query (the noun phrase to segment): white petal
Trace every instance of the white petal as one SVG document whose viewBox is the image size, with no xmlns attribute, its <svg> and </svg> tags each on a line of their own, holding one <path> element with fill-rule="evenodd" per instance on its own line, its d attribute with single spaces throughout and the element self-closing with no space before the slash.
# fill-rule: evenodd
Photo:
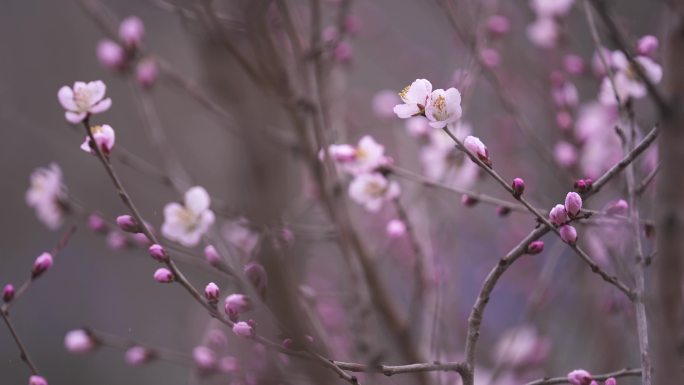
<svg viewBox="0 0 684 385">
<path fill-rule="evenodd" d="M 66 113 L 65 111 L 65 116 L 66 120 L 70 122 L 70 123 L 77 124 L 83 121 L 85 118 L 87 114 L 83 112 L 81 113 L 77 113 L 69 111 L 67 111 Z"/>
<path fill-rule="evenodd" d="M 74 101 L 73 96 L 73 92 L 71 88 L 67 86 L 64 86 L 59 89 L 58 94 L 58 99 L 62 106 L 67 110 L 74 111 L 78 109 Z"/>
<path fill-rule="evenodd" d="M 394 113 L 400 118 L 409 118 L 419 113 L 420 113 L 420 109 L 417 104 L 398 104 L 393 109 Z"/>
<path fill-rule="evenodd" d="M 180 213 L 184 210 L 183 206 L 175 202 L 167 204 L 164 208 L 164 223 L 175 223 L 179 221 Z"/>
<path fill-rule="evenodd" d="M 199 186 L 195 186 L 188 190 L 185 194 L 185 206 L 194 213 L 199 214 L 208 209 L 210 205 L 210 198 L 208 193 L 203 187 Z"/>
<path fill-rule="evenodd" d="M 112 102 L 110 98 L 106 98 L 106 99 L 100 101 L 94 104 L 94 105 L 90 107 L 89 112 L 93 113 L 93 114 L 107 111 L 111 106 Z"/>
<path fill-rule="evenodd" d="M 417 79 L 412 83 L 402 99 L 408 103 L 416 103 L 424 105 L 429 95 L 432 91 L 432 84 L 428 80 L 424 79 Z"/>
<path fill-rule="evenodd" d="M 90 103 L 94 104 L 100 101 L 104 98 L 106 91 L 106 86 L 104 82 L 98 80 L 90 82 L 85 86 L 87 90 L 91 97 Z"/>
</svg>

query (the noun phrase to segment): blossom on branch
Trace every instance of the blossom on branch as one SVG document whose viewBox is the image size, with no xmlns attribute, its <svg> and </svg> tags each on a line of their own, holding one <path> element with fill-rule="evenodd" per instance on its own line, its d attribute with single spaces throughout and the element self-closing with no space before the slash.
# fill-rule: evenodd
<svg viewBox="0 0 684 385">
<path fill-rule="evenodd" d="M 164 209 L 164 222 L 161 229 L 163 235 L 170 240 L 178 242 L 185 246 L 190 247 L 196 246 L 199 242 L 201 238 L 209 229 L 213 224 L 215 220 L 215 215 L 210 209 L 210 198 L 206 190 L 203 187 L 197 186 L 190 189 L 185 193 L 184 204 L 180 204 L 175 202 L 167 204 Z"/>
<path fill-rule="evenodd" d="M 64 109 L 66 110 L 65 115 L 67 121 L 76 124 L 81 122 L 91 114 L 95 114 L 107 111 L 111 106 L 111 98 L 105 98 L 106 86 L 102 81 L 97 80 L 88 83 L 77 81 L 72 88 L 64 85 L 58 92 L 58 99 Z"/>
</svg>

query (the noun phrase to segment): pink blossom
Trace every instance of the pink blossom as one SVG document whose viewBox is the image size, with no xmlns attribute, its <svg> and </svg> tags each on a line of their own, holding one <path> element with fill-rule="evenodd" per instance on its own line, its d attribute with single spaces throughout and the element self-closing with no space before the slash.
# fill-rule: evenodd
<svg viewBox="0 0 684 385">
<path fill-rule="evenodd" d="M 217 301 L 220 295 L 220 290 L 218 286 L 213 282 L 209 282 L 206 286 L 204 290 L 205 297 L 208 301 L 213 302 Z"/>
<path fill-rule="evenodd" d="M 155 271 L 155 272 L 153 276 L 156 281 L 160 283 L 169 283 L 173 281 L 174 280 L 174 276 L 172 272 L 168 269 L 166 268 L 160 268 Z"/>
<path fill-rule="evenodd" d="M 569 217 L 568 216 L 564 205 L 558 204 L 550 210 L 549 217 L 549 221 L 555 225 L 558 226 L 562 225 L 569 221 Z"/>
<path fill-rule="evenodd" d="M 407 118 L 424 113 L 426 107 L 432 91 L 432 85 L 427 79 L 416 79 L 413 83 L 402 90 L 399 95 L 403 104 L 396 105 L 393 109 L 394 113 L 400 118 Z"/>
<path fill-rule="evenodd" d="M 200 370 L 208 370 L 212 369 L 217 365 L 217 359 L 216 354 L 212 350 L 207 347 L 203 346 L 198 346 L 193 349 L 192 356 L 194 362 Z"/>
<path fill-rule="evenodd" d="M 562 225 L 559 230 L 561 239 L 565 242 L 569 244 L 573 245 L 576 243 L 577 239 L 577 232 L 575 228 L 573 226 L 569 225 Z"/>
<path fill-rule="evenodd" d="M 406 120 L 405 127 L 408 133 L 413 137 L 420 137 L 428 134 L 432 129 L 426 117 L 420 116 L 415 116 Z"/>
<path fill-rule="evenodd" d="M 560 128 L 564 131 L 565 131 L 569 130 L 572 126 L 573 122 L 573 118 L 572 115 L 567 111 L 565 110 L 561 110 L 557 112 L 556 117 L 556 122 L 559 127 Z"/>
<path fill-rule="evenodd" d="M 565 168 L 569 168 L 573 166 L 577 163 L 577 159 L 578 155 L 575 146 L 565 141 L 559 141 L 554 147 L 554 156 L 557 163 L 561 166 Z"/>
<path fill-rule="evenodd" d="M 77 354 L 83 354 L 87 353 L 91 351 L 96 347 L 96 343 L 93 339 L 88 332 L 82 329 L 76 329 L 78 330 L 73 330 L 67 333 L 64 340 L 64 344 L 66 348 L 70 353 Z"/>
<path fill-rule="evenodd" d="M 621 199 L 614 202 L 611 202 L 604 210 L 607 214 L 612 215 L 622 215 L 626 214 L 629 208 L 629 205 L 625 200 Z"/>
<path fill-rule="evenodd" d="M 51 254 L 47 252 L 44 252 L 35 259 L 33 266 L 32 273 L 32 277 L 35 278 L 43 273 L 53 266 L 53 258 Z"/>
<path fill-rule="evenodd" d="M 232 330 L 235 334 L 236 335 L 240 337 L 249 337 L 253 336 L 254 330 L 253 332 L 253 327 L 249 323 L 242 321 L 238 322 L 237 322 L 233 325 Z"/>
<path fill-rule="evenodd" d="M 363 25 L 361 20 L 358 15 L 353 14 L 349 14 L 344 20 L 344 28 L 350 35 L 354 35 L 358 34 L 361 30 Z"/>
<path fill-rule="evenodd" d="M 227 241 L 241 251 L 246 255 L 250 255 L 259 243 L 259 234 L 251 229 L 249 222 L 245 217 L 239 217 L 239 218 L 225 222 L 222 228 L 222 234 Z"/>
<path fill-rule="evenodd" d="M 126 63 L 126 54 L 124 50 L 120 45 L 109 39 L 103 39 L 97 44 L 96 55 L 98 60 L 103 67 L 109 70 L 122 70 Z"/>
<path fill-rule="evenodd" d="M 478 158 L 484 163 L 491 168 L 492 163 L 488 153 L 488 149 L 480 139 L 474 136 L 467 136 L 463 142 L 465 148 L 472 154 Z"/>
<path fill-rule="evenodd" d="M 604 383 L 604 385 L 617 385 L 617 382 L 615 378 L 611 377 L 607 379 L 606 379 Z"/>
<path fill-rule="evenodd" d="M 136 48 L 140 46 L 144 37 L 145 30 L 144 25 L 141 19 L 135 16 L 129 16 L 122 21 L 119 27 L 119 37 L 126 47 L 131 48 Z"/>
<path fill-rule="evenodd" d="M 637 51 L 638 55 L 652 57 L 659 47 L 659 43 L 658 39 L 654 36 L 650 35 L 645 35 L 638 40 L 637 47 Z"/>
<path fill-rule="evenodd" d="M 48 385 L 48 384 L 47 380 L 43 377 L 36 375 L 31 375 L 29 379 L 29 385 Z"/>
<path fill-rule="evenodd" d="M 494 68 L 498 67 L 501 63 L 501 56 L 497 50 L 492 48 L 485 48 L 480 51 L 480 58 L 484 66 L 488 68 Z"/>
<path fill-rule="evenodd" d="M 567 377 L 569 382 L 573 385 L 589 385 L 592 380 L 592 376 L 587 371 L 582 369 L 578 369 L 570 372 Z"/>
<path fill-rule="evenodd" d="M 345 41 L 341 41 L 334 47 L 333 52 L 333 57 L 338 61 L 342 63 L 347 63 L 351 61 L 353 57 L 353 48 L 350 42 Z"/>
<path fill-rule="evenodd" d="M 107 229 L 107 224 L 105 220 L 99 214 L 93 213 L 89 215 L 87 222 L 90 229 L 91 230 L 97 232 L 105 232 Z"/>
<path fill-rule="evenodd" d="M 126 363 L 131 366 L 139 366 L 144 364 L 150 361 L 153 357 L 153 353 L 149 349 L 139 346 L 133 346 L 126 351 L 124 357 Z"/>
<path fill-rule="evenodd" d="M 115 142 L 115 132 L 111 126 L 105 124 L 103 125 L 90 126 L 90 129 L 96 144 L 104 154 L 109 154 L 112 150 L 114 146 Z M 87 136 L 84 141 L 80 147 L 83 151 L 94 154 L 91 142 L 90 136 Z"/>
<path fill-rule="evenodd" d="M 568 192 L 565 199 L 565 209 L 569 216 L 572 218 L 576 216 L 580 213 L 582 206 L 582 199 L 580 195 L 575 192 Z"/>
<path fill-rule="evenodd" d="M 348 191 L 350 198 L 357 203 L 363 205 L 366 210 L 372 212 L 378 212 L 384 202 L 398 197 L 400 193 L 400 188 L 397 182 L 389 180 L 379 173 L 369 173 L 367 174 L 361 174 L 356 176 L 349 186 Z"/>
<path fill-rule="evenodd" d="M 106 241 L 108 246 L 109 247 L 114 250 L 120 250 L 130 245 L 129 240 L 122 232 L 118 231 L 110 231 L 107 235 Z"/>
<path fill-rule="evenodd" d="M 185 193 L 183 205 L 174 202 L 166 205 L 164 209 L 164 222 L 161 229 L 163 235 L 170 240 L 178 242 L 185 246 L 190 247 L 196 246 L 199 242 L 201 238 L 209 229 L 213 224 L 215 220 L 215 215 L 210 209 L 210 198 L 208 192 L 202 187 L 196 186 L 191 188 Z"/>
<path fill-rule="evenodd" d="M 3 288 L 2 295 L 3 301 L 7 303 L 12 301 L 15 295 L 15 289 L 13 285 L 11 284 L 6 284 Z"/>
<path fill-rule="evenodd" d="M 343 144 L 339 145 L 335 144 L 331 144 L 328 149 L 328 154 L 333 161 L 337 163 L 342 163 L 351 162 L 356 159 L 356 148 L 348 144 Z M 319 155 L 320 160 L 323 160 L 323 150 Z"/>
<path fill-rule="evenodd" d="M 211 265 L 215 265 L 219 263 L 221 258 L 219 254 L 213 245 L 209 245 L 204 248 L 204 254 L 205 258 Z"/>
<path fill-rule="evenodd" d="M 531 0 L 531 7 L 535 13 L 539 16 L 548 17 L 558 17 L 567 15 L 570 11 L 575 1 L 576 0 Z"/>
<path fill-rule="evenodd" d="M 563 62 L 563 66 L 566 72 L 572 75 L 581 75 L 585 70 L 585 64 L 584 59 L 577 55 L 572 54 L 564 55 Z"/>
<path fill-rule="evenodd" d="M 375 115 L 380 118 L 391 118 L 395 116 L 394 112 L 394 108 L 401 100 L 394 90 L 383 90 L 376 93 L 373 97 L 371 105 L 372 105 L 372 109 Z"/>
<path fill-rule="evenodd" d="M 58 96 L 59 102 L 66 111 L 65 116 L 68 121 L 75 124 L 83 121 L 90 114 L 95 114 L 107 111 L 111 105 L 111 98 L 105 98 L 106 86 L 103 82 L 98 80 L 87 83 L 77 81 L 72 88 L 65 86 L 59 89 Z"/>
<path fill-rule="evenodd" d="M 67 198 L 66 188 L 63 184 L 63 180 L 61 168 L 57 164 L 53 163 L 46 168 L 41 167 L 36 169 L 31 173 L 30 180 L 30 186 L 26 193 L 25 198 L 27 205 L 34 209 L 39 220 L 50 229 L 54 230 L 60 227 L 63 222 L 64 210 Z"/>
<path fill-rule="evenodd" d="M 535 45 L 541 48 L 551 48 L 555 46 L 559 37 L 560 32 L 556 22 L 552 18 L 542 17 L 536 20 L 532 24 L 528 25 L 527 30 L 526 29 L 528 39 Z"/>
<path fill-rule="evenodd" d="M 460 119 L 462 114 L 461 101 L 461 93 L 455 88 L 450 88 L 446 90 L 438 89 L 431 92 L 425 108 L 425 116 L 428 118 L 430 126 L 437 128 L 441 128 L 445 127 L 449 124 L 455 122 Z"/>
<path fill-rule="evenodd" d="M 155 60 L 150 58 L 144 59 L 139 62 L 136 68 L 136 79 L 139 85 L 144 88 L 149 88 L 153 86 L 158 76 L 159 71 Z"/>
<path fill-rule="evenodd" d="M 495 35 L 503 35 L 510 31 L 510 23 L 509 19 L 504 16 L 500 15 L 493 15 L 488 18 L 486 25 L 489 32 Z"/>
<path fill-rule="evenodd" d="M 552 96 L 554 101 L 557 106 L 562 107 L 576 107 L 579 102 L 579 94 L 577 89 L 575 85 L 568 81 L 563 81 L 562 83 L 552 88 Z"/>
<path fill-rule="evenodd" d="M 224 302 L 224 309 L 227 315 L 228 315 L 233 319 L 237 319 L 238 315 L 246 311 L 250 310 L 251 306 L 251 302 L 247 296 L 243 294 L 232 294 L 227 296 Z"/>
<path fill-rule="evenodd" d="M 220 371 L 224 373 L 236 373 L 239 368 L 238 363 L 236 358 L 231 356 L 228 356 L 221 358 L 218 365 Z"/>
<path fill-rule="evenodd" d="M 494 349 L 494 357 L 502 363 L 513 366 L 521 366 L 539 363 L 545 358 L 549 351 L 550 343 L 547 338 L 541 337 L 533 326 L 528 325 L 524 325 L 519 327 L 507 330 L 499 340 Z"/>
<path fill-rule="evenodd" d="M 387 223 L 386 228 L 386 232 L 389 237 L 395 239 L 403 237 L 406 233 L 406 224 L 402 221 L 398 219 L 393 219 Z"/>
<path fill-rule="evenodd" d="M 165 249 L 161 245 L 157 244 L 152 244 L 154 245 L 149 246 L 148 251 L 149 255 L 154 259 L 160 262 L 167 262 L 169 259 L 168 254 L 167 254 Z"/>
<path fill-rule="evenodd" d="M 622 104 L 626 103 L 628 99 L 640 99 L 647 95 L 647 90 L 645 85 L 642 81 L 633 65 L 621 51 L 614 51 L 611 55 L 611 62 L 616 71 L 612 81 L 607 76 L 603 79 L 598 97 L 600 102 L 607 105 L 617 105 L 616 94 Z M 662 78 L 662 67 L 646 56 L 637 56 L 634 60 L 651 83 L 655 84 L 659 83 Z"/>
</svg>

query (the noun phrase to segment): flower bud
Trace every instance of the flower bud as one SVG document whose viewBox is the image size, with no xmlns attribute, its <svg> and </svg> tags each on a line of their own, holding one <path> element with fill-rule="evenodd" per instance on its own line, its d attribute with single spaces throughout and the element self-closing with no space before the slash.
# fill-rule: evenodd
<svg viewBox="0 0 684 385">
<path fill-rule="evenodd" d="M 525 184 L 523 179 L 519 178 L 515 178 L 513 181 L 511 186 L 513 191 L 513 195 L 517 198 L 519 198 L 523 193 L 525 188 Z"/>
<path fill-rule="evenodd" d="M 167 262 L 169 259 L 168 255 L 162 245 L 157 244 L 153 244 L 148 248 L 148 252 L 151 257 L 156 260 L 160 262 Z"/>
<path fill-rule="evenodd" d="M 246 322 L 242 321 L 241 321 L 234 324 L 232 330 L 235 334 L 236 335 L 242 337 L 249 337 L 253 336 L 253 326 Z"/>
<path fill-rule="evenodd" d="M 31 375 L 29 379 L 29 385 L 48 385 L 48 384 L 47 380 L 43 377 L 36 375 Z"/>
<path fill-rule="evenodd" d="M 213 282 L 209 282 L 211 283 L 207 284 L 204 290 L 205 297 L 208 301 L 213 303 L 217 302 L 218 299 L 220 295 L 220 290 L 218 286 Z"/>
<path fill-rule="evenodd" d="M 108 247 L 114 250 L 120 250 L 125 248 L 130 245 L 129 240 L 124 234 L 117 230 L 118 231 L 112 231 L 107 234 L 106 240 Z"/>
<path fill-rule="evenodd" d="M 333 52 L 333 56 L 338 62 L 345 63 L 349 63 L 352 59 L 353 55 L 353 51 L 352 47 L 350 43 L 346 41 L 341 41 L 334 47 Z"/>
<path fill-rule="evenodd" d="M 96 348 L 96 341 L 92 337 L 88 331 L 81 329 L 77 329 L 69 332 L 65 335 L 64 343 L 66 350 L 73 354 L 84 354 L 89 352 Z"/>
<path fill-rule="evenodd" d="M 32 278 L 35 279 L 47 270 L 52 267 L 53 263 L 53 258 L 51 254 L 46 251 L 39 256 L 35 259 L 32 271 Z"/>
<path fill-rule="evenodd" d="M 174 276 L 172 272 L 168 269 L 166 268 L 160 268 L 155 271 L 155 272 L 153 276 L 156 281 L 162 283 L 169 283 L 173 281 L 174 280 Z"/>
<path fill-rule="evenodd" d="M 107 229 L 107 225 L 105 221 L 100 215 L 94 213 L 89 215 L 87 222 L 90 229 L 95 232 L 105 232 Z"/>
<path fill-rule="evenodd" d="M 573 245 L 576 243 L 577 239 L 577 232 L 575 228 L 573 226 L 569 225 L 562 225 L 559 230 L 561 239 L 565 242 L 569 244 Z"/>
<path fill-rule="evenodd" d="M 236 321 L 238 318 L 240 313 L 244 312 L 250 309 L 250 301 L 248 297 L 242 294 L 232 294 L 225 298 L 224 305 L 224 310 L 231 320 Z"/>
<path fill-rule="evenodd" d="M 612 377 L 609 378 L 604 381 L 604 385 L 617 385 L 616 379 Z"/>
<path fill-rule="evenodd" d="M 142 228 L 135 219 L 130 215 L 121 215 L 116 218 L 116 222 L 118 226 L 122 231 L 132 233 L 138 233 L 142 232 Z"/>
<path fill-rule="evenodd" d="M 580 193 L 584 193 L 590 191 L 593 185 L 593 180 L 589 178 L 585 178 L 587 179 L 580 179 L 576 180 L 574 184 L 574 188 Z"/>
<path fill-rule="evenodd" d="M 629 207 L 629 204 L 624 200 L 621 199 L 619 200 L 608 205 L 608 206 L 605 210 L 606 213 L 610 215 L 624 215 L 627 211 Z"/>
<path fill-rule="evenodd" d="M 140 366 L 149 362 L 155 357 L 152 351 L 146 348 L 139 346 L 133 346 L 126 351 L 124 358 L 126 363 L 131 366 Z"/>
<path fill-rule="evenodd" d="M 342 144 L 340 145 L 330 145 L 328 149 L 328 154 L 334 162 L 339 163 L 344 163 L 352 161 L 356 159 L 356 155 L 357 151 L 355 147 L 347 144 Z M 321 160 L 323 160 L 323 155 L 322 151 L 320 155 Z"/>
<path fill-rule="evenodd" d="M 403 237 L 406 233 L 406 224 L 402 221 L 398 219 L 393 219 L 387 223 L 386 228 L 386 233 L 390 238 L 397 239 Z"/>
<path fill-rule="evenodd" d="M 563 64 L 565 71 L 572 75 L 581 75 L 585 69 L 585 65 L 584 61 L 580 56 L 572 54 L 567 54 L 563 59 Z"/>
<path fill-rule="evenodd" d="M 15 289 L 13 285 L 11 284 L 6 284 L 3 289 L 3 301 L 7 303 L 12 301 L 15 295 Z"/>
<path fill-rule="evenodd" d="M 464 141 L 464 146 L 472 155 L 476 156 L 486 165 L 491 168 L 492 164 L 491 160 L 489 156 L 487 148 L 484 144 L 479 138 L 472 136 L 467 136 Z"/>
<path fill-rule="evenodd" d="M 122 21 L 119 27 L 119 37 L 125 46 L 130 49 L 137 48 L 141 45 L 144 35 L 144 25 L 141 19 L 135 16 L 129 16 Z"/>
<path fill-rule="evenodd" d="M 510 207 L 504 206 L 498 206 L 496 209 L 496 211 L 497 215 L 501 217 L 505 217 L 509 215 L 511 211 Z"/>
<path fill-rule="evenodd" d="M 487 21 L 486 26 L 489 33 L 496 36 L 496 35 L 500 36 L 505 34 L 510 31 L 510 21 L 505 17 L 501 15 L 492 15 Z"/>
<path fill-rule="evenodd" d="M 152 87 L 156 81 L 159 71 L 156 63 L 153 59 L 144 59 L 139 62 L 136 68 L 136 79 L 139 85 L 143 88 L 148 89 Z"/>
<path fill-rule="evenodd" d="M 563 225 L 565 223 L 569 220 L 567 213 L 564 206 L 560 204 L 558 204 L 552 208 L 549 214 L 549 218 L 550 222 L 557 226 Z"/>
<path fill-rule="evenodd" d="M 257 263 L 250 263 L 245 266 L 244 272 L 247 278 L 260 296 L 261 298 L 265 298 L 267 292 L 268 280 L 268 276 L 266 271 L 263 266 Z"/>
<path fill-rule="evenodd" d="M 479 53 L 481 61 L 484 66 L 488 68 L 496 68 L 500 65 L 501 61 L 501 56 L 497 50 L 490 48 L 484 48 Z"/>
<path fill-rule="evenodd" d="M 476 205 L 479 202 L 478 199 L 467 194 L 463 194 L 461 198 L 461 202 L 464 206 L 468 207 L 472 207 Z"/>
<path fill-rule="evenodd" d="M 531 255 L 535 255 L 540 253 L 543 251 L 544 247 L 544 242 L 542 241 L 533 241 L 527 246 L 526 253 Z"/>
<path fill-rule="evenodd" d="M 578 193 L 574 192 L 570 192 L 566 195 L 565 204 L 565 208 L 568 215 L 572 218 L 576 217 L 580 213 L 582 206 L 582 199 Z"/>
<path fill-rule="evenodd" d="M 216 366 L 217 360 L 216 354 L 212 350 L 207 347 L 203 346 L 196 346 L 193 350 L 192 354 L 193 360 L 197 367 L 201 370 L 205 371 L 213 369 Z"/>
<path fill-rule="evenodd" d="M 588 385 L 591 383 L 592 379 L 591 375 L 587 371 L 579 369 L 570 372 L 567 377 L 569 382 L 573 385 Z"/>
<path fill-rule="evenodd" d="M 228 356 L 221 358 L 218 364 L 219 370 L 224 373 L 235 373 L 238 369 L 238 363 L 236 358 L 231 356 Z"/>
<path fill-rule="evenodd" d="M 204 255 L 207 262 L 213 266 L 219 265 L 221 258 L 219 254 L 213 245 L 209 245 L 204 248 Z"/>
<path fill-rule="evenodd" d="M 101 65 L 108 70 L 117 71 L 121 70 L 125 67 L 126 61 L 126 54 L 123 48 L 118 44 L 108 39 L 103 39 L 97 44 L 96 53 L 97 58 Z"/>
<path fill-rule="evenodd" d="M 650 35 L 646 35 L 639 39 L 637 45 L 637 54 L 644 56 L 652 56 L 657 51 L 659 47 L 659 43 L 658 39 L 654 36 Z"/>
</svg>

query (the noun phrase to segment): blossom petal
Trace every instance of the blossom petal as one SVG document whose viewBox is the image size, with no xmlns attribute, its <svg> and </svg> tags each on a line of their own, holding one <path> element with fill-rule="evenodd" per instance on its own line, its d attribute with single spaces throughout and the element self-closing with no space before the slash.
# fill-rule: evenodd
<svg viewBox="0 0 684 385">
<path fill-rule="evenodd" d="M 82 112 L 78 113 L 70 111 L 66 111 L 68 112 L 65 112 L 65 116 L 66 120 L 70 122 L 70 123 L 77 124 L 83 121 L 88 113 Z"/>
<path fill-rule="evenodd" d="M 394 113 L 400 118 L 409 118 L 415 115 L 420 113 L 420 107 L 416 104 L 398 104 L 393 109 Z"/>
<path fill-rule="evenodd" d="M 106 99 L 100 101 L 91 106 L 89 110 L 92 113 L 99 113 L 107 111 L 111 106 L 112 102 L 110 98 L 106 98 Z"/>
<path fill-rule="evenodd" d="M 210 198 L 208 193 L 204 188 L 199 186 L 195 186 L 188 190 L 185 194 L 185 206 L 194 213 L 199 214 L 208 209 L 210 205 Z"/>
<path fill-rule="evenodd" d="M 78 109 L 78 108 L 73 98 L 73 92 L 71 88 L 67 86 L 64 86 L 59 89 L 58 94 L 58 99 L 63 108 L 67 110 L 74 111 Z"/>
<path fill-rule="evenodd" d="M 104 98 L 106 91 L 106 86 L 104 82 L 97 80 L 98 81 L 93 81 L 86 84 L 85 87 L 89 94 L 91 98 L 91 102 L 94 104 L 100 101 Z"/>
</svg>

